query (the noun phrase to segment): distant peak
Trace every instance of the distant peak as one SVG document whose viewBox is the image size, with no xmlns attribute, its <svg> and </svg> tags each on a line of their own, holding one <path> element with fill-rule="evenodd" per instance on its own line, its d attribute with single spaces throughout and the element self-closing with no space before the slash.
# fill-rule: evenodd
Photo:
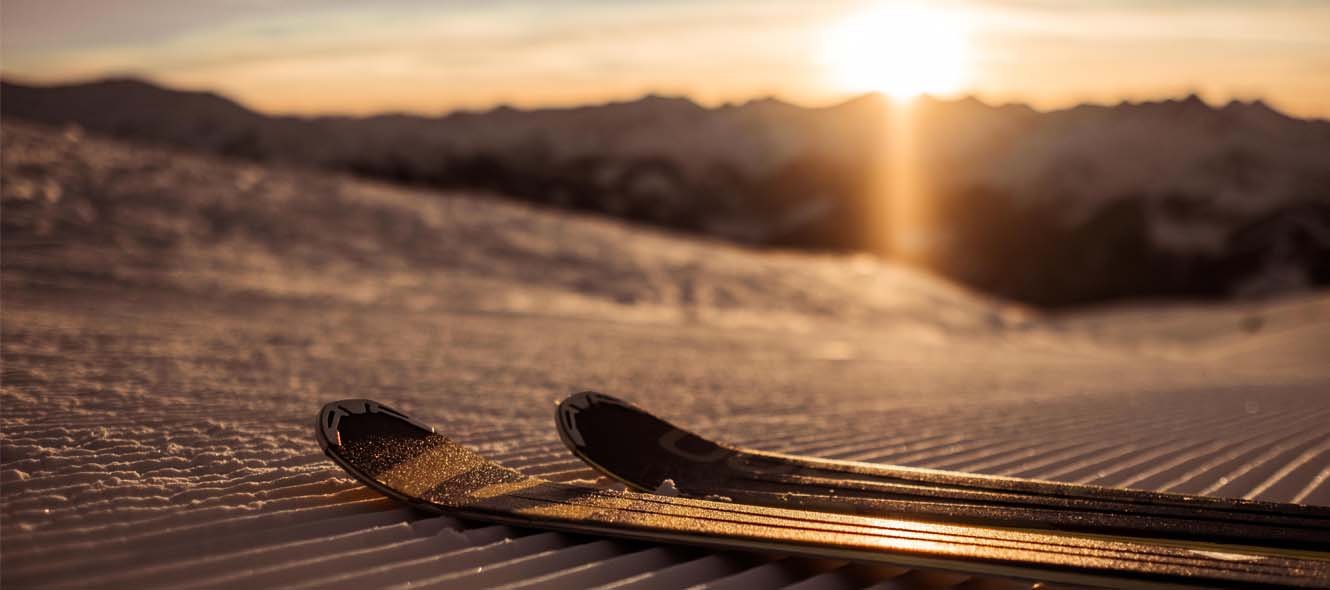
<svg viewBox="0 0 1330 590">
<path fill-rule="evenodd" d="M 1200 106 L 1207 107 L 1209 106 L 1197 93 L 1189 93 L 1180 103 L 1187 106 Z"/>
<path fill-rule="evenodd" d="M 742 106 L 767 107 L 792 107 L 797 106 L 773 96 L 763 96 L 746 101 Z"/>
<path fill-rule="evenodd" d="M 1223 112 L 1237 115 L 1241 115 L 1249 117 L 1272 118 L 1288 119 L 1293 118 L 1271 106 L 1263 100 L 1259 99 L 1255 99 L 1250 101 L 1245 101 L 1234 99 L 1222 107 Z"/>
<path fill-rule="evenodd" d="M 960 104 L 976 106 L 991 106 L 972 94 L 969 94 L 954 100 L 955 103 Z"/>
<path fill-rule="evenodd" d="M 1268 111 L 1273 112 L 1276 110 L 1271 107 L 1263 99 L 1256 99 L 1249 101 L 1245 101 L 1238 99 L 1233 99 L 1223 107 L 1226 109 L 1247 109 L 1259 111 Z"/>
<path fill-rule="evenodd" d="M 80 89 L 103 88 L 124 88 L 147 89 L 162 91 L 174 91 L 144 79 L 131 76 L 117 76 L 67 83 L 44 83 L 19 79 L 7 76 L 0 80 L 6 86 L 22 87 L 38 89 Z"/>
<path fill-rule="evenodd" d="M 692 103 L 691 100 L 681 95 L 670 95 L 652 92 L 645 95 L 639 100 L 642 102 L 654 102 L 677 103 Z"/>
<path fill-rule="evenodd" d="M 658 107 L 665 107 L 691 109 L 699 109 L 703 108 L 688 97 L 680 95 L 668 95 L 657 93 L 650 93 L 633 102 L 637 104 Z"/>
<path fill-rule="evenodd" d="M 872 92 L 853 97 L 832 107 L 837 109 L 846 108 L 854 109 L 859 108 L 884 108 L 889 104 L 889 100 L 883 93 Z"/>
<path fill-rule="evenodd" d="M 916 104 L 925 107 L 939 107 L 953 109 L 992 109 L 994 107 L 973 95 L 967 95 L 953 98 L 939 97 L 927 94 L 919 96 L 916 100 Z"/>
<path fill-rule="evenodd" d="M 149 88 L 166 90 L 166 88 L 143 78 L 136 77 L 128 75 L 121 75 L 119 76 L 112 76 L 89 82 L 86 85 L 119 86 L 126 86 L 149 87 Z"/>
</svg>

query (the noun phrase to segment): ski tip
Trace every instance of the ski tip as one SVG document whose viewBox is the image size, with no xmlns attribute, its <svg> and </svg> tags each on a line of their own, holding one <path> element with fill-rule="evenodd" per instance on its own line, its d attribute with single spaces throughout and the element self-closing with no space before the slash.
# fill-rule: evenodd
<svg viewBox="0 0 1330 590">
<path fill-rule="evenodd" d="M 571 395 L 557 405 L 556 412 L 556 423 L 557 429 L 564 442 L 572 451 L 587 446 L 586 438 L 579 427 L 578 418 L 579 414 L 590 411 L 594 413 L 608 406 L 616 407 L 628 413 L 651 415 L 627 402 L 612 396 L 592 391 L 582 391 Z"/>
<path fill-rule="evenodd" d="M 368 399 L 347 399 L 327 404 L 319 411 L 316 436 L 326 455 L 355 479 L 391 498 L 431 511 L 438 511 L 464 501 L 474 492 L 489 485 L 524 480 L 525 476 L 491 461 L 438 433 L 432 428 L 386 405 Z"/>
<path fill-rule="evenodd" d="M 639 490 L 649 491 L 657 489 L 667 480 L 679 481 L 708 468 L 730 456 L 732 450 L 672 424 L 630 403 L 603 393 L 584 391 L 572 395 L 560 403 L 556 411 L 556 427 L 562 440 L 572 453 L 604 474 Z"/>
<path fill-rule="evenodd" d="M 343 426 L 348 426 L 347 419 L 353 416 L 367 417 L 377 415 L 392 421 L 399 421 L 410 427 L 430 434 L 434 433 L 434 429 L 390 407 L 373 400 L 358 398 L 351 398 L 328 403 L 324 405 L 318 414 L 316 426 L 316 438 L 326 454 L 331 448 L 343 446 L 342 432 Z M 351 421 L 360 422 L 359 418 Z"/>
</svg>

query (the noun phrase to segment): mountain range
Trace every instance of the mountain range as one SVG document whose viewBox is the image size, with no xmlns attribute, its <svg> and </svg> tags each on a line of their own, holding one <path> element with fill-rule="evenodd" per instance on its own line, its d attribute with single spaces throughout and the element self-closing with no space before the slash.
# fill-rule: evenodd
<svg viewBox="0 0 1330 590">
<path fill-rule="evenodd" d="M 1221 296 L 1270 293 L 1330 284 L 1330 121 L 1292 118 L 1259 101 L 1212 106 L 1197 98 L 1040 111 L 1021 105 L 989 105 L 979 101 L 921 98 L 906 108 L 873 94 L 828 107 L 808 108 L 769 98 L 708 108 L 684 98 L 650 95 L 634 101 L 573 108 L 522 110 L 507 107 L 437 116 L 390 114 L 368 117 L 298 117 L 261 114 L 214 93 L 174 90 L 131 78 L 37 87 L 5 80 L 0 88 L 0 112 L 9 117 L 53 125 L 75 125 L 91 133 L 270 163 L 336 170 L 398 182 L 477 190 L 560 207 L 580 209 L 755 245 L 838 250 L 867 250 L 904 259 L 983 290 L 1036 304 L 1064 305 L 1140 296 Z"/>
</svg>

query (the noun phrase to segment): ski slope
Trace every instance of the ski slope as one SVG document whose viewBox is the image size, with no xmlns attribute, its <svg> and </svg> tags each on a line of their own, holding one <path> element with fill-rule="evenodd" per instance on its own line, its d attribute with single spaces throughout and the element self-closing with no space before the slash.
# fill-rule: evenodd
<svg viewBox="0 0 1330 590">
<path fill-rule="evenodd" d="M 553 427 L 553 405 L 571 391 L 594 389 L 635 401 L 711 437 L 757 448 L 827 457 L 1330 506 L 1330 295 L 1314 294 L 1263 303 L 1117 308 L 1053 317 L 981 297 L 911 270 L 863 258 L 759 252 L 471 195 L 431 193 L 321 174 L 191 156 L 6 121 L 3 130 L 3 381 L 0 402 L 0 580 L 5 588 L 389 588 L 393 587 L 852 588 L 1030 587 L 1022 582 L 625 542 L 433 517 L 401 508 L 355 483 L 322 455 L 313 436 L 314 414 L 325 401 L 362 396 L 392 404 L 511 467 L 548 479 L 609 485 L 565 451 Z"/>
</svg>

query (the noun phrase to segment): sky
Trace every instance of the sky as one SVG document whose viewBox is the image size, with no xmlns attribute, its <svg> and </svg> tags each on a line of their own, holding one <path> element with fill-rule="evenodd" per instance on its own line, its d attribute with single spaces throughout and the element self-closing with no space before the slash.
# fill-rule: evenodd
<svg viewBox="0 0 1330 590">
<path fill-rule="evenodd" d="M 771 96 L 806 105 L 830 104 L 872 90 L 907 99 L 922 92 L 944 96 L 973 95 L 990 102 L 1022 102 L 1046 110 L 1087 102 L 1163 99 L 1195 93 L 1213 104 L 1260 98 L 1293 115 L 1330 118 L 1330 0 L 1072 0 L 794 1 L 426 0 L 3 0 L 0 4 L 0 70 L 6 78 L 42 84 L 130 74 L 178 87 L 215 90 L 266 113 L 357 114 L 391 111 L 438 113 L 463 108 L 559 106 L 631 99 L 649 93 L 688 96 L 706 105 Z"/>
</svg>

